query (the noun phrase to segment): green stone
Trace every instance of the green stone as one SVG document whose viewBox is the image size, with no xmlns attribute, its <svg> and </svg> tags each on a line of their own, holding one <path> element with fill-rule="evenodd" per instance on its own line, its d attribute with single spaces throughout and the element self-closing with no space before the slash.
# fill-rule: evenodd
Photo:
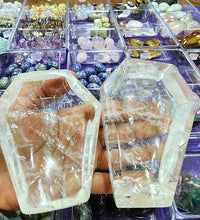
<svg viewBox="0 0 200 220">
<path fill-rule="evenodd" d="M 175 195 L 175 201 L 177 208 L 186 212 L 193 214 L 200 214 L 200 180 L 193 176 L 189 174 L 182 174 L 180 177 L 180 182 L 178 183 Z"/>
<path fill-rule="evenodd" d="M 7 40 L 1 37 L 0 38 L 0 49 L 5 48 L 7 44 Z"/>
</svg>

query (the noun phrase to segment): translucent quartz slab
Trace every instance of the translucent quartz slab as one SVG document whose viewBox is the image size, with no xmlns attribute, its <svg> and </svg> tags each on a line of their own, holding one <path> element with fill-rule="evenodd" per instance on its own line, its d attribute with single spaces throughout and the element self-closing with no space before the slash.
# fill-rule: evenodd
<svg viewBox="0 0 200 220">
<path fill-rule="evenodd" d="M 0 100 L 0 112 L 1 116 L 0 129 L 0 142 L 7 164 L 11 178 L 22 212 L 28 214 L 45 212 L 68 207 L 85 202 L 89 199 L 92 179 L 96 145 L 101 111 L 101 105 L 81 83 L 67 70 L 58 70 L 54 71 L 48 71 L 25 73 L 18 75 L 2 96 Z"/>
<path fill-rule="evenodd" d="M 104 83 L 101 88 L 100 92 L 103 109 L 103 119 L 105 140 L 108 153 L 109 164 L 112 186 L 115 200 L 117 207 L 123 208 L 162 207 L 167 207 L 171 205 L 174 195 L 188 140 L 193 122 L 195 112 L 198 106 L 199 99 L 190 89 L 180 74 L 176 66 L 169 64 L 158 62 L 127 58 L 119 65 Z"/>
</svg>

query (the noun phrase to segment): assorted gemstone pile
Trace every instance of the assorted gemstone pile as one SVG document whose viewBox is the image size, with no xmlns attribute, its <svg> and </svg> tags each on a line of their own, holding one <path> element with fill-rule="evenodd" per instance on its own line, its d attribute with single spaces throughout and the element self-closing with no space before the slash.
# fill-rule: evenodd
<svg viewBox="0 0 200 220">
<path fill-rule="evenodd" d="M 0 50 L 5 48 L 7 45 L 7 39 L 9 38 L 12 31 L 12 27 L 14 26 L 16 19 L 19 14 L 20 10 L 22 6 L 21 2 L 17 1 L 13 2 L 15 3 L 9 2 L 3 2 L 4 1 L 0 2 Z"/>
<path fill-rule="evenodd" d="M 95 89 L 100 88 L 100 87 L 105 80 L 106 80 L 109 75 L 109 73 L 107 73 L 106 66 L 101 63 L 96 63 L 91 67 L 86 67 L 84 70 L 80 63 L 75 63 L 77 64 L 73 64 L 72 69 L 72 71 L 76 72 L 77 75 L 79 80 L 83 85 L 89 89 Z"/>
<path fill-rule="evenodd" d="M 86 20 L 87 21 L 91 21 L 98 18 L 99 19 L 100 19 L 104 16 L 106 16 L 106 11 L 110 10 L 109 9 L 109 5 L 107 4 L 104 5 L 103 3 L 98 4 L 94 3 L 92 4 L 88 3 L 87 5 L 85 4 L 80 5 L 74 4 L 72 13 L 76 16 L 75 17 L 74 19 L 76 19 L 80 21 Z"/>
<path fill-rule="evenodd" d="M 29 62 L 22 62 L 21 65 L 19 65 L 15 63 L 9 65 L 5 70 L 5 72 L 1 71 L 3 70 L 1 68 L 0 74 L 1 78 L 0 79 L 0 89 L 6 89 L 9 85 L 14 79 L 18 74 L 21 74 L 25 72 L 39 71 L 50 70 L 55 70 L 59 68 L 59 66 L 58 62 L 49 60 L 46 64 L 39 63 L 35 65 Z"/>
</svg>

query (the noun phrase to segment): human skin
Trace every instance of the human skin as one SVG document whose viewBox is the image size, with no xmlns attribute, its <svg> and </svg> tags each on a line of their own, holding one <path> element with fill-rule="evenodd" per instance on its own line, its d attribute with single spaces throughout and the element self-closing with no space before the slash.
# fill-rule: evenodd
<svg viewBox="0 0 200 220">
<path fill-rule="evenodd" d="M 40 177 L 49 198 L 53 200 L 63 197 L 61 191 L 64 187 L 67 196 L 73 195 L 77 193 L 81 186 L 81 160 L 80 155 L 82 154 L 84 146 L 84 137 L 86 126 L 88 120 L 93 120 L 95 112 L 94 107 L 85 103 L 79 106 L 55 111 L 51 114 L 52 119 L 49 124 L 44 120 L 45 116 L 43 112 L 39 111 L 41 107 L 47 104 L 51 101 L 51 97 L 58 99 L 64 95 L 70 87 L 63 77 L 51 80 L 32 82 L 25 84 L 21 90 L 15 102 L 10 109 L 10 113 L 7 119 L 15 141 L 15 146 L 24 146 L 17 149 L 21 157 L 25 158 L 22 162 L 22 166 L 26 174 L 26 180 L 30 185 L 30 196 L 37 195 L 38 180 L 33 181 L 35 177 L 29 174 L 31 168 L 31 173 L 38 173 L 40 170 Z M 150 118 L 151 122 L 148 120 L 142 120 L 135 111 L 128 111 L 128 104 L 114 101 L 107 101 L 108 109 L 104 109 L 106 113 L 111 106 L 120 113 L 113 117 L 107 126 L 107 130 L 112 131 L 108 135 L 108 140 L 116 144 L 116 135 L 119 130 L 121 134 L 119 138 L 122 144 L 127 144 L 132 138 L 137 139 L 152 137 L 168 133 L 168 128 L 170 124 L 170 119 L 162 119 L 165 115 L 163 109 L 157 108 L 154 104 L 148 103 L 146 106 L 143 102 L 135 105 L 143 108 L 147 107 L 147 110 L 141 111 L 146 115 L 147 111 L 152 111 L 156 114 Z M 97 143 L 94 170 L 92 181 L 91 193 L 98 194 L 112 193 L 112 189 L 108 170 L 108 156 L 106 150 L 102 149 L 105 147 L 104 131 L 101 119 Z M 0 149 L 0 159 L 1 163 L 0 170 L 0 209 L 5 210 L 19 210 L 19 205 L 17 199 L 1 149 Z M 144 162 L 153 159 L 157 159 L 161 158 L 164 147 L 164 142 L 157 144 L 140 147 L 134 147 L 123 150 L 122 165 L 125 167 L 131 165 L 133 161 L 136 163 Z M 46 164 L 45 162 L 46 152 L 50 153 L 51 157 L 55 163 L 55 170 L 52 169 L 48 180 L 46 173 Z M 126 175 L 136 178 L 140 178 L 145 181 L 144 171 L 128 171 Z M 118 162 L 119 152 L 115 148 L 112 152 L 114 161 L 116 160 L 115 169 L 121 169 Z M 134 116 L 139 119 L 135 122 L 137 126 L 131 127 L 128 122 L 129 116 Z M 65 180 L 59 178 L 59 172 L 66 173 Z M 72 164 L 77 173 L 75 174 L 70 174 Z M 31 154 L 34 159 L 34 166 L 32 165 Z M 122 111 L 126 107 L 126 114 Z M 160 127 L 160 122 L 165 125 Z M 73 138 L 67 139 L 68 135 Z M 120 123 L 115 124 L 116 120 Z M 149 176 L 153 179 L 153 175 Z M 15 125 L 14 128 L 10 125 Z M 66 154 L 62 149 L 65 149 Z"/>
</svg>

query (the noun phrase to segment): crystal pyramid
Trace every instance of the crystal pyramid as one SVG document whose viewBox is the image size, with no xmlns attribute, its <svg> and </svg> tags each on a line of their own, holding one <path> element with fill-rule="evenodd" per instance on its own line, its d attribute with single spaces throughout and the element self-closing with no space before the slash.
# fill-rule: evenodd
<svg viewBox="0 0 200 220">
<path fill-rule="evenodd" d="M 0 100 L 1 115 L 0 130 L 0 142 L 11 178 L 22 212 L 28 214 L 45 212 L 68 207 L 87 201 L 90 195 L 91 185 L 95 155 L 96 144 L 98 133 L 100 114 L 101 116 L 101 105 L 81 83 L 67 70 L 58 70 L 54 71 L 45 71 L 19 74 L 3 94 Z"/>
<path fill-rule="evenodd" d="M 100 90 L 100 98 L 102 106 L 105 143 L 108 153 L 109 166 L 113 193 L 117 207 L 122 208 L 169 207 L 172 203 L 177 183 L 192 126 L 195 113 L 198 107 L 199 101 L 198 97 L 193 93 L 179 72 L 177 67 L 171 64 L 145 60 L 127 58 L 119 65 L 104 83 Z"/>
</svg>

